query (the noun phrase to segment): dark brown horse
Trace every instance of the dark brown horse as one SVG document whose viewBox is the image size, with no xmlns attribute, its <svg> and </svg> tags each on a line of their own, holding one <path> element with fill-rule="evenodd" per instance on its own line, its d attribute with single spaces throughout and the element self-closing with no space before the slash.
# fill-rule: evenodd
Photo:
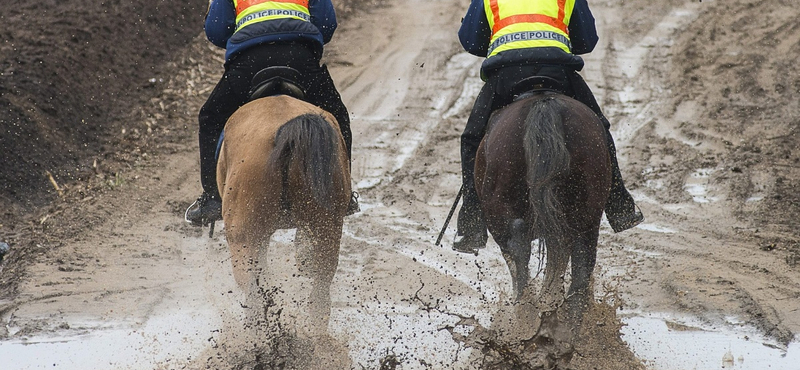
<svg viewBox="0 0 800 370">
<path fill-rule="evenodd" d="M 476 187 L 489 230 L 500 247 L 511 273 L 517 300 L 522 298 L 530 279 L 529 265 L 533 240 L 538 239 L 546 252 L 546 267 L 538 304 L 542 313 L 542 323 L 538 333 L 550 336 L 558 324 L 556 310 L 565 301 L 564 277 L 568 261 L 572 264 L 571 283 L 566 300 L 573 318 L 578 321 L 591 296 L 590 281 L 595 263 L 600 222 L 609 193 L 611 181 L 610 162 L 603 125 L 590 109 L 576 100 L 554 92 L 532 92 L 493 114 L 487 132 L 478 150 L 475 173 Z"/>
<path fill-rule="evenodd" d="M 222 198 L 222 212 L 236 282 L 246 292 L 252 287 L 259 269 L 270 266 L 258 266 L 259 249 L 268 247 L 270 236 L 278 229 L 297 228 L 297 239 L 309 248 L 308 253 L 298 253 L 298 264 L 306 265 L 302 272 L 313 280 L 310 302 L 311 313 L 318 329 L 324 330 L 327 326 L 330 309 L 330 286 L 337 266 L 343 223 L 351 193 L 349 165 L 345 145 L 337 123 L 332 115 L 315 106 L 285 95 L 278 95 L 257 99 L 243 106 L 232 115 L 225 126 L 224 141 L 220 149 L 217 171 L 217 179 Z"/>
</svg>

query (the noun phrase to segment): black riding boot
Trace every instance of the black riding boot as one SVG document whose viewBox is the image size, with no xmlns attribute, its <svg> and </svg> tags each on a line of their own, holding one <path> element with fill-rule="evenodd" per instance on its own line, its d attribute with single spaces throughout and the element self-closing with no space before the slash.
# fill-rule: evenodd
<svg viewBox="0 0 800 370">
<path fill-rule="evenodd" d="M 345 123 L 340 125 L 340 130 L 342 131 L 346 146 L 348 158 L 348 164 L 350 171 L 352 168 L 352 156 L 351 158 L 352 150 L 352 138 L 350 128 L 349 119 L 341 121 Z M 358 201 L 359 195 L 356 191 L 352 191 L 346 214 L 346 216 L 350 216 L 361 211 L 360 206 Z"/>
<path fill-rule="evenodd" d="M 204 192 L 196 201 L 189 206 L 185 213 L 185 221 L 190 223 L 195 226 L 205 226 L 213 223 L 218 220 L 222 219 L 222 205 L 221 201 L 218 197 L 210 196 Z"/>
<path fill-rule="evenodd" d="M 347 120 L 345 125 L 340 125 L 340 129 L 342 130 L 344 139 L 346 143 L 348 159 L 349 170 L 353 169 L 351 165 L 352 164 L 351 151 L 352 141 L 349 120 Z M 346 213 L 346 217 L 352 215 L 361 211 L 360 206 L 358 201 L 359 195 L 356 191 L 352 191 L 351 196 Z M 348 134 L 343 134 L 346 132 Z"/>
<path fill-rule="evenodd" d="M 453 250 L 460 252 L 477 254 L 479 249 L 485 248 L 487 242 L 488 236 L 479 201 L 474 185 L 474 181 L 464 181 L 462 191 L 463 203 L 458 215 L 457 224 L 458 231 L 455 239 L 453 243 Z"/>
<path fill-rule="evenodd" d="M 334 115 L 338 122 L 345 142 L 348 159 L 348 164 L 351 170 L 352 156 L 352 132 L 351 132 L 349 116 L 340 99 L 339 100 L 341 107 Z M 351 196 L 346 215 L 352 215 L 361 211 L 358 201 L 359 194 L 353 190 Z"/>
<path fill-rule="evenodd" d="M 616 156 L 616 150 L 614 142 L 609 130 L 607 128 L 606 133 L 611 162 L 612 178 L 611 190 L 605 208 L 606 217 L 614 232 L 618 233 L 631 228 L 642 222 L 644 218 L 641 212 L 638 210 L 632 197 L 625 187 Z"/>
</svg>

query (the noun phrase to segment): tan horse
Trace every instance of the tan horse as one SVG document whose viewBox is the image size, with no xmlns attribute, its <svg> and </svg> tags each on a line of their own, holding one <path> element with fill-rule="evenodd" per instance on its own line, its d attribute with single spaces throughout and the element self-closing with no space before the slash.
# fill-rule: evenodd
<svg viewBox="0 0 800 370">
<path fill-rule="evenodd" d="M 311 319 L 326 328 L 330 311 L 330 285 L 337 267 L 343 221 L 351 194 L 349 165 L 344 142 L 337 122 L 332 115 L 313 105 L 284 95 L 278 95 L 255 100 L 243 106 L 232 115 L 226 124 L 224 141 L 220 149 L 217 171 L 217 180 L 222 198 L 223 215 L 235 281 L 247 293 L 256 281 L 258 271 L 269 266 L 258 266 L 259 250 L 268 246 L 271 235 L 278 229 L 297 228 L 297 239 L 310 248 L 307 254 L 298 255 L 298 265 L 304 264 L 303 273 L 312 279 L 312 291 L 310 295 Z"/>
</svg>

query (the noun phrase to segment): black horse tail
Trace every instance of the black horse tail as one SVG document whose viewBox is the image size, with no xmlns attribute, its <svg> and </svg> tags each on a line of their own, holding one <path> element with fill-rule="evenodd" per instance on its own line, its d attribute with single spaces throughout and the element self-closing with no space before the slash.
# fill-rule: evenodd
<svg viewBox="0 0 800 370">
<path fill-rule="evenodd" d="M 280 169 L 283 184 L 281 195 L 283 207 L 287 208 L 291 205 L 287 197 L 290 167 L 298 168 L 303 179 L 304 192 L 310 193 L 316 203 L 329 211 L 334 204 L 337 186 L 341 186 L 339 179 L 343 176 L 339 156 L 339 136 L 335 129 L 320 114 L 304 114 L 290 120 L 277 130 L 274 146 L 267 168 Z"/>
<path fill-rule="evenodd" d="M 562 102 L 552 97 L 547 97 L 534 102 L 525 120 L 524 137 L 524 145 L 527 168 L 527 175 L 526 180 L 529 191 L 529 202 L 532 212 L 532 233 L 539 238 L 540 242 L 555 241 L 561 237 L 563 229 L 564 210 L 557 197 L 556 190 L 559 177 L 567 173 L 570 163 L 570 155 L 566 146 L 563 128 L 563 118 L 561 113 L 566 108 Z"/>
</svg>

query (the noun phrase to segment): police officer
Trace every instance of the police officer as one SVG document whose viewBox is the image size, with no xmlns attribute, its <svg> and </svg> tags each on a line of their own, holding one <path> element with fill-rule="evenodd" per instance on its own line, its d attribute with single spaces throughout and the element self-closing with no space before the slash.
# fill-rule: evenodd
<svg viewBox="0 0 800 370">
<path fill-rule="evenodd" d="M 620 232 L 633 227 L 644 219 L 624 185 L 618 165 L 614 143 L 609 131 L 610 123 L 603 114 L 591 91 L 578 72 L 584 67 L 584 61 L 577 55 L 592 52 L 598 40 L 594 19 L 585 0 L 472 0 L 459 32 L 459 39 L 465 50 L 477 56 L 486 57 L 481 67 L 481 77 L 486 82 L 477 97 L 461 138 L 462 176 L 464 202 L 458 216 L 458 232 L 453 246 L 454 250 L 471 253 L 486 246 L 487 233 L 474 184 L 475 156 L 492 112 L 512 102 L 514 85 L 525 77 L 546 76 L 559 81 L 565 93 L 586 105 L 593 110 L 605 126 L 612 165 L 612 189 L 604 211 L 613 231 Z"/>
<path fill-rule="evenodd" d="M 214 45 L 226 49 L 224 74 L 199 112 L 199 136 L 202 194 L 186 211 L 185 219 L 195 225 L 206 225 L 221 218 L 221 201 L 216 182 L 216 150 L 220 135 L 228 118 L 248 100 L 251 80 L 258 71 L 271 66 L 289 66 L 302 73 L 302 81 L 296 81 L 306 89 L 306 100 L 329 112 L 337 119 L 350 157 L 352 144 L 349 115 L 325 66 L 320 64 L 324 44 L 330 41 L 337 26 L 335 11 L 330 0 L 212 0 L 205 22 L 205 34 Z M 358 203 L 353 196 L 348 212 L 353 213 L 358 210 Z"/>
</svg>

